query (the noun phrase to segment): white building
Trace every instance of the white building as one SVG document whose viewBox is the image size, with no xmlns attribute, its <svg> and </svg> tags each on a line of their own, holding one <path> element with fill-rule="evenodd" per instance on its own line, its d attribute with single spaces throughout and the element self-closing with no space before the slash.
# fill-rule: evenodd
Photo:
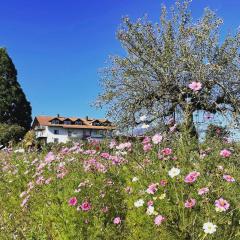
<svg viewBox="0 0 240 240">
<path fill-rule="evenodd" d="M 65 143 L 72 139 L 85 139 L 89 138 L 98 139 L 102 139 L 106 137 L 112 137 L 112 132 L 115 128 L 109 120 L 103 119 L 91 119 L 87 117 L 85 118 L 78 118 L 72 117 L 74 118 L 55 116 L 57 117 L 45 116 L 36 116 L 33 122 L 32 127 L 35 131 L 37 138 L 43 140 L 47 143 L 53 142 L 57 143 L 60 142 Z"/>
</svg>

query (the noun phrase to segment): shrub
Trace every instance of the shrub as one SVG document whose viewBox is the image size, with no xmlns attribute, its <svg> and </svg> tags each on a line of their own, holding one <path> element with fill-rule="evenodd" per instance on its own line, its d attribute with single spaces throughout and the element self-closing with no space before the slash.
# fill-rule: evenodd
<svg viewBox="0 0 240 240">
<path fill-rule="evenodd" d="M 15 142 L 19 141 L 24 135 L 25 131 L 25 129 L 24 128 L 17 125 L 0 124 L 0 144 L 5 145 L 7 145 L 10 141 Z"/>
</svg>

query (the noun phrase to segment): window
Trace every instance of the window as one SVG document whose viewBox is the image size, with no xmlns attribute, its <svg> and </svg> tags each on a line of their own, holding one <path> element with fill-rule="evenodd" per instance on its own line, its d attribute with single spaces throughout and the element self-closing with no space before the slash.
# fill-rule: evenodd
<svg viewBox="0 0 240 240">
<path fill-rule="evenodd" d="M 105 135 L 105 131 L 104 130 L 100 130 L 98 131 L 99 135 L 103 135 L 101 136 Z"/>
<path fill-rule="evenodd" d="M 91 124 L 94 126 L 101 126 L 101 123 L 98 121 L 96 121 Z"/>
<path fill-rule="evenodd" d="M 76 120 L 75 125 L 83 125 L 82 121 L 78 120 Z"/>
<path fill-rule="evenodd" d="M 71 125 L 71 121 L 70 120 L 66 120 L 65 119 L 64 124 L 69 125 Z"/>
<path fill-rule="evenodd" d="M 68 136 L 71 137 L 72 135 L 72 131 L 68 131 Z"/>
<path fill-rule="evenodd" d="M 59 134 L 59 130 L 54 130 L 54 134 L 58 135 Z"/>
<path fill-rule="evenodd" d="M 61 122 L 57 119 L 53 119 L 55 120 L 52 120 L 51 124 L 59 124 Z"/>
<path fill-rule="evenodd" d="M 59 143 L 59 139 L 58 138 L 54 138 L 54 143 Z"/>
</svg>

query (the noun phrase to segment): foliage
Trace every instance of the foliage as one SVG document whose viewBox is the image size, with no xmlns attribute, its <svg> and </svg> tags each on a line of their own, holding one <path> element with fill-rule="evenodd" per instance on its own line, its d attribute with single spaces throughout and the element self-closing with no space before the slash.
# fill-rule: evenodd
<svg viewBox="0 0 240 240">
<path fill-rule="evenodd" d="M 220 41 L 220 28 L 223 22 L 213 11 L 206 8 L 203 15 L 197 22 L 193 21 L 189 7 L 189 1 L 177 1 L 175 7 L 171 8 L 169 14 L 163 5 L 159 23 L 154 24 L 145 17 L 134 22 L 127 17 L 123 19 L 123 23 L 117 33 L 117 37 L 126 52 L 125 56 L 112 56 L 108 67 L 103 70 L 102 79 L 103 91 L 96 102 L 96 106 L 109 105 L 108 113 L 118 124 L 122 128 L 134 127 L 140 124 L 139 118 L 142 114 L 148 116 L 147 123 L 162 124 L 170 117 L 183 120 L 192 135 L 196 135 L 193 119 L 194 112 L 198 110 L 210 113 L 224 113 L 230 111 L 234 116 L 238 116 L 240 103 L 239 99 L 240 59 L 239 51 L 240 41 L 240 35 L 239 31 L 234 36 L 229 35 Z"/>
<path fill-rule="evenodd" d="M 27 100 L 23 91 L 20 85 L 17 80 L 17 71 L 12 61 L 7 52 L 5 48 L 0 48 L 0 123 L 4 123 L 12 125 L 18 125 L 22 127 L 27 131 L 30 127 L 32 119 L 31 116 L 31 108 L 30 104 Z"/>
<path fill-rule="evenodd" d="M 29 148 L 35 146 L 37 144 L 37 140 L 35 135 L 35 131 L 33 130 L 29 130 L 25 135 L 23 140 L 22 142 L 25 148 Z"/>
<path fill-rule="evenodd" d="M 207 139 L 212 138 L 219 137 L 217 138 L 224 140 L 222 139 L 227 139 L 229 137 L 230 133 L 227 129 L 226 127 L 218 126 L 219 125 L 210 124 L 208 127 L 208 128 L 206 132 L 206 137 Z"/>
<path fill-rule="evenodd" d="M 17 125 L 0 124 L 0 144 L 4 145 L 8 145 L 9 142 L 13 142 L 13 141 L 17 142 L 24 136 L 25 130 L 24 128 Z"/>
<path fill-rule="evenodd" d="M 25 153 L 19 150 L 0 152 L 0 210 L 1 214 L 0 223 L 1 228 L 0 239 L 52 239 L 56 240 L 69 239 L 139 239 L 198 240 L 207 239 L 236 240 L 240 238 L 240 214 L 239 197 L 240 193 L 239 184 L 240 179 L 239 166 L 240 145 L 213 141 L 210 148 L 207 142 L 199 146 L 186 135 L 175 133 L 178 135 L 156 135 L 152 137 L 145 137 L 142 141 L 126 142 L 98 142 L 94 141 L 77 144 L 48 152 L 44 149 L 39 153 L 35 152 Z M 205 231 L 202 225 L 212 223 L 214 228 Z M 218 205 L 221 198 L 228 203 Z M 180 170 L 177 175 L 176 168 Z"/>
</svg>

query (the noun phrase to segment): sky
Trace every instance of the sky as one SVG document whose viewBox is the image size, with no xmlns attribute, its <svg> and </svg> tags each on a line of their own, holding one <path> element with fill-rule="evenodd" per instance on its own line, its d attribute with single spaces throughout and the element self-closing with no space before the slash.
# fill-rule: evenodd
<svg viewBox="0 0 240 240">
<path fill-rule="evenodd" d="M 153 22 L 159 21 L 160 8 L 163 3 L 169 6 L 175 2 L 171 0 L 70 0 L 20 0 L 9 0 L 1 2 L 0 27 L 0 47 L 6 47 L 18 71 L 18 80 L 32 106 L 32 116 L 43 115 L 77 116 L 82 117 L 89 116 L 95 118 L 104 117 L 107 109 L 96 109 L 90 106 L 101 91 L 99 70 L 107 65 L 108 55 L 125 55 L 115 35 L 123 16 L 128 16 L 133 19 L 141 17 L 146 13 Z M 222 30 L 222 36 L 237 29 L 240 25 L 240 0 L 193 0 L 191 6 L 192 13 L 195 19 L 200 17 L 205 7 L 209 7 L 225 20 Z"/>
</svg>

